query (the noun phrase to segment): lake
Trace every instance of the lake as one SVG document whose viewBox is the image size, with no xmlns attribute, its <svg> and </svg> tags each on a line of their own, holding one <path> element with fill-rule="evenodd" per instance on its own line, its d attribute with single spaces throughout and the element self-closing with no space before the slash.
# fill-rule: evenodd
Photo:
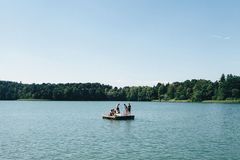
<svg viewBox="0 0 240 160">
<path fill-rule="evenodd" d="M 201 159 L 203 160 L 240 159 L 240 104 L 214 104 L 192 103 L 170 103 L 148 102 L 132 102 L 132 111 L 135 115 L 135 120 L 131 121 L 114 121 L 102 119 L 102 115 L 107 112 L 119 102 L 88 102 L 42 101 L 0 101 L 0 160 L 17 160 L 15 159 L 28 160 L 64 160 L 68 159 L 72 160 L 91 159 L 95 160 L 102 159 L 126 159 L 130 160 L 141 159 L 179 159 L 192 160 Z M 123 101 L 120 108 L 123 111 Z"/>
</svg>

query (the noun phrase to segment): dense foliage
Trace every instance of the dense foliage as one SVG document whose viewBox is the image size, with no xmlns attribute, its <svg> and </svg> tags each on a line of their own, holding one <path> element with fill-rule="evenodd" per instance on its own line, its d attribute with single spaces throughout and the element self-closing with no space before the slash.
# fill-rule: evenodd
<svg viewBox="0 0 240 160">
<path fill-rule="evenodd" d="M 236 99 L 240 99 L 240 77 L 229 74 L 228 76 L 222 75 L 219 81 L 213 82 L 206 80 L 201 79 L 199 80 L 194 79 L 192 80 L 187 80 L 183 82 L 175 82 L 171 84 L 165 84 L 159 83 L 153 87 L 144 86 L 134 87 L 129 87 L 119 88 L 101 84 L 97 83 L 78 83 L 56 84 L 42 83 L 44 84 L 25 84 L 13 82 L 5 81 L 0 81 L 0 100 L 34 99 L 64 100 L 108 100 L 145 101 L 158 100 L 162 101 L 175 100 L 188 100 L 196 102 L 206 100 L 217 100 Z"/>
</svg>

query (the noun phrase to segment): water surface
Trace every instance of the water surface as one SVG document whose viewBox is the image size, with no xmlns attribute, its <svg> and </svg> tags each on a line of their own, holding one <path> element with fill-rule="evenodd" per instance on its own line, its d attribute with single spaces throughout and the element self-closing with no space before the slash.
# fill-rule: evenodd
<svg viewBox="0 0 240 160">
<path fill-rule="evenodd" d="M 34 159 L 39 160 L 64 160 L 69 159 L 73 160 L 86 159 L 154 159 L 212 159 L 240 159 L 240 104 L 209 104 L 187 103 L 169 103 L 147 102 L 132 102 L 132 109 L 136 117 L 135 121 L 119 121 L 103 120 L 101 116 L 118 102 L 66 102 L 44 101 L 0 101 L 0 159 L 6 159 L 13 160 L 17 159 L 26 160 Z M 120 109 L 123 109 L 123 102 L 122 105 Z"/>
</svg>

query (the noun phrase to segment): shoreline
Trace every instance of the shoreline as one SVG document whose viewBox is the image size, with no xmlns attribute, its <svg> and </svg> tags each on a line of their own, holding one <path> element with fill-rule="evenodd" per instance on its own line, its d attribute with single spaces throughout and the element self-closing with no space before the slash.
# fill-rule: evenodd
<svg viewBox="0 0 240 160">
<path fill-rule="evenodd" d="M 156 100 L 151 101 L 153 102 L 159 102 L 174 103 L 216 103 L 231 104 L 240 104 L 240 100 L 239 99 L 237 100 L 205 100 L 198 102 L 194 102 L 190 100 L 161 100 L 163 101 Z"/>
<path fill-rule="evenodd" d="M 214 103 L 231 104 L 240 104 L 240 100 L 239 99 L 237 100 L 206 100 L 198 102 L 194 102 L 190 100 L 163 100 L 159 101 L 161 100 L 144 101 L 129 101 L 127 102 L 150 102 L 167 103 Z M 95 102 L 100 101 L 98 100 L 59 100 L 43 99 L 17 99 L 15 100 L 0 100 L 1 101 L 66 101 L 73 102 L 73 101 L 77 102 L 92 101 L 92 102 L 97 101 Z M 111 100 L 100 100 L 102 102 L 106 101 L 107 102 L 121 102 L 121 101 Z M 124 101 L 128 101 L 127 100 L 122 100 Z"/>
<path fill-rule="evenodd" d="M 227 103 L 232 104 L 239 104 L 240 102 L 240 100 L 204 100 L 206 101 L 202 101 L 202 103 L 224 103 L 229 104 Z"/>
</svg>

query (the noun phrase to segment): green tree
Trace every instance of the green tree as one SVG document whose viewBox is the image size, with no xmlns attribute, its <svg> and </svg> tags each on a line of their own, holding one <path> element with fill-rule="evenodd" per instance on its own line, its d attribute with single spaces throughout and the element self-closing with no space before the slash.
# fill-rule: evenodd
<svg viewBox="0 0 240 160">
<path fill-rule="evenodd" d="M 169 99 L 173 99 L 175 95 L 175 88 L 173 84 L 170 84 L 167 89 L 167 98 Z"/>
</svg>

